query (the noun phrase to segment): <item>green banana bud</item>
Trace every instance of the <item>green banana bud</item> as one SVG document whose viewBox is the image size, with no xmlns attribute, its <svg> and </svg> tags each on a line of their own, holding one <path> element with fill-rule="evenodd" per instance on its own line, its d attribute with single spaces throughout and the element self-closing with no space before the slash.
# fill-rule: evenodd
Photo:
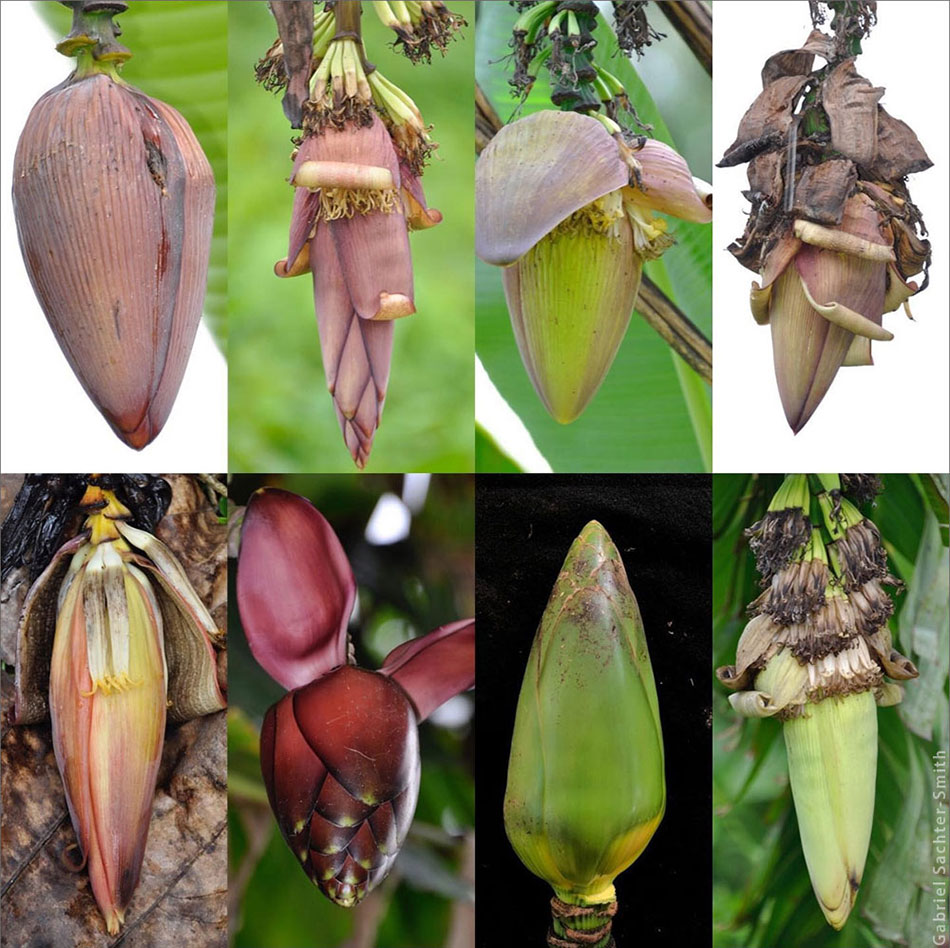
<svg viewBox="0 0 950 948">
<path fill-rule="evenodd" d="M 816 897 L 828 923 L 837 930 L 841 929 L 855 903 L 865 864 L 873 820 L 877 756 L 877 714 L 874 696 L 868 691 L 822 701 L 808 708 L 807 715 L 787 721 L 783 729 L 788 759 L 789 776 L 804 855 Z"/>
<path fill-rule="evenodd" d="M 719 680 L 734 692 L 729 703 L 743 715 L 757 717 L 777 716 L 783 723 L 790 782 L 802 846 L 813 889 L 827 922 L 838 931 L 843 927 L 855 903 L 864 870 L 873 821 L 877 757 L 876 705 L 889 706 L 901 701 L 900 687 L 884 681 L 884 676 L 903 681 L 918 676 L 914 664 L 893 649 L 887 621 L 894 608 L 882 585 L 900 585 L 887 569 L 887 557 L 877 528 L 840 494 L 838 475 L 817 475 L 810 490 L 805 475 L 788 475 L 763 520 L 746 531 L 766 589 L 750 606 L 753 616 L 739 640 L 735 664 L 717 669 Z"/>
<path fill-rule="evenodd" d="M 602 938 L 589 944 L 608 944 L 615 877 L 637 859 L 658 827 L 665 810 L 664 754 L 656 690 L 639 609 L 617 549 L 602 526 L 594 520 L 585 527 L 568 552 L 534 639 L 517 707 L 504 808 L 505 828 L 512 846 L 527 869 L 550 884 L 565 911 L 560 919 L 555 906 L 555 933 L 563 937 L 566 929 L 594 928 Z M 569 909 L 573 906 L 600 907 L 591 913 Z"/>
</svg>

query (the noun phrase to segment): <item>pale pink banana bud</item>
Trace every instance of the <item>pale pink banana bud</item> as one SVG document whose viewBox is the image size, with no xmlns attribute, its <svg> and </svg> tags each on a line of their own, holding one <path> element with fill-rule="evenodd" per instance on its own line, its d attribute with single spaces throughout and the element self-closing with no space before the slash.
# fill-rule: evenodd
<svg viewBox="0 0 950 948">
<path fill-rule="evenodd" d="M 190 127 L 178 112 L 103 71 L 74 76 L 46 94 L 35 104 L 18 142 L 13 171 L 13 204 L 24 262 L 38 300 L 62 350 L 82 386 L 118 436 L 133 448 L 141 449 L 159 434 L 170 412 L 181 383 L 201 316 L 211 243 L 215 192 L 212 169 Z"/>
<path fill-rule="evenodd" d="M 89 486 L 81 506 L 94 511 L 86 520 L 86 532 L 63 544 L 27 595 L 17 634 L 15 720 L 19 724 L 41 722 L 49 709 L 55 753 L 72 821 L 92 889 L 111 935 L 118 932 L 140 876 L 167 719 L 178 722 L 224 709 L 212 643 L 221 637 L 174 555 L 155 537 L 124 522 L 130 514 L 111 491 Z"/>
</svg>

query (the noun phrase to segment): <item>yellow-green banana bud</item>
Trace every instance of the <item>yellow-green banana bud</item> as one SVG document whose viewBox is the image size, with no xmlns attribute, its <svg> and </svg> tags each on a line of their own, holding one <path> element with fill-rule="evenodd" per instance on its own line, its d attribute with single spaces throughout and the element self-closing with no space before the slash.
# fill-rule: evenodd
<svg viewBox="0 0 950 948">
<path fill-rule="evenodd" d="M 617 549 L 602 526 L 594 520 L 583 529 L 567 555 L 534 639 L 517 707 L 504 808 L 505 828 L 514 850 L 528 869 L 549 883 L 555 891 L 555 932 L 563 938 L 566 928 L 595 930 L 601 937 L 590 944 L 608 944 L 615 878 L 641 854 L 661 821 L 665 806 L 664 753 L 655 684 L 639 609 Z M 577 907 L 598 907 L 593 912 L 577 911 Z"/>
<path fill-rule="evenodd" d="M 809 706 L 803 716 L 788 720 L 783 727 L 788 759 L 789 777 L 797 816 L 803 852 L 816 897 L 828 923 L 837 930 L 842 928 L 855 902 L 863 873 L 873 821 L 877 755 L 877 712 L 873 693 L 864 691 L 837 698 L 830 698 Z"/>
</svg>

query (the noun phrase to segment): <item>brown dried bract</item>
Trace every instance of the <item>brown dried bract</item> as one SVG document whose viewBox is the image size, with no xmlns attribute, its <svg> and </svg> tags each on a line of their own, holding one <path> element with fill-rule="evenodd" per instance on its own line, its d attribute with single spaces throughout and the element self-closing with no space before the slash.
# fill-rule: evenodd
<svg viewBox="0 0 950 948">
<path fill-rule="evenodd" d="M 753 205 L 745 231 L 729 248 L 743 266 L 758 273 L 765 269 L 769 257 L 794 220 L 807 220 L 826 225 L 840 225 L 845 202 L 859 190 L 871 196 L 881 216 L 882 234 L 894 243 L 897 270 L 904 279 L 929 267 L 930 247 L 920 212 L 911 202 L 904 179 L 906 175 L 928 169 L 932 164 L 913 129 L 890 115 L 878 104 L 885 88 L 874 86 L 857 72 L 854 57 L 843 58 L 836 40 L 815 29 L 800 49 L 782 51 L 768 58 L 762 70 L 763 89 L 742 118 L 736 138 L 719 163 L 720 168 L 749 162 L 750 190 L 744 194 Z M 815 57 L 828 61 L 815 70 Z"/>
</svg>

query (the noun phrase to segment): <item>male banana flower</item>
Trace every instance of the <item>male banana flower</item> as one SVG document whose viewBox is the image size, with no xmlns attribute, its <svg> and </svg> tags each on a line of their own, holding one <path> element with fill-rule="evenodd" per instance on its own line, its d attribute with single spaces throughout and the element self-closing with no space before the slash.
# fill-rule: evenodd
<svg viewBox="0 0 950 948">
<path fill-rule="evenodd" d="M 764 592 L 749 607 L 754 614 L 739 640 L 735 665 L 717 669 L 719 680 L 734 692 L 729 701 L 740 714 L 757 717 L 775 716 L 783 722 L 791 788 L 806 862 L 817 900 L 830 926 L 842 929 L 855 903 L 866 860 L 873 819 L 877 750 L 877 704 L 892 705 L 902 700 L 900 687 L 883 679 L 907 680 L 919 674 L 912 663 L 893 649 L 887 622 L 894 605 L 881 584 L 900 585 L 889 572 L 878 528 L 843 495 L 838 475 L 819 475 L 818 488 L 811 492 L 807 475 L 789 475 L 776 495 L 764 519 L 747 531 L 763 578 Z"/>
<path fill-rule="evenodd" d="M 74 74 L 37 101 L 21 134 L 14 159 L 13 204 L 22 256 L 35 292 L 60 347 L 88 395 L 116 433 L 128 445 L 139 450 L 153 440 L 165 425 L 181 383 L 201 316 L 211 244 L 215 191 L 212 169 L 188 123 L 174 108 L 135 89 L 120 78 L 117 69 L 130 54 L 115 41 L 110 9 L 89 12 L 74 4 L 74 31 L 58 46 L 59 52 L 79 58 Z"/>
<path fill-rule="evenodd" d="M 381 417 L 388 384 L 393 342 L 392 320 L 415 313 L 412 263 L 408 238 L 409 231 L 433 226 L 442 220 L 440 212 L 427 208 L 420 180 L 431 147 L 420 112 L 405 93 L 367 64 L 359 32 L 360 5 L 350 3 L 314 15 L 311 57 L 302 64 L 310 95 L 300 108 L 304 136 L 295 154 L 290 184 L 295 188 L 287 258 L 275 264 L 276 276 L 289 277 L 311 272 L 324 370 L 346 446 L 358 468 L 365 467 Z M 259 80 L 272 89 L 293 83 L 298 74 L 285 75 L 285 47 L 278 43 L 258 69 Z M 296 4 L 280 4 L 278 22 Z"/>
<path fill-rule="evenodd" d="M 762 71 L 763 90 L 741 120 L 737 137 L 719 164 L 725 167 L 748 161 L 749 196 L 753 205 L 744 234 L 729 248 L 741 263 L 761 276 L 752 286 L 750 304 L 757 324 L 771 324 L 775 373 L 786 419 L 795 434 L 802 429 L 821 402 L 841 366 L 872 365 L 871 342 L 892 340 L 894 334 L 883 328 L 883 314 L 904 305 L 920 289 L 909 278 L 930 266 L 930 245 L 916 231 L 926 233 L 919 210 L 911 203 L 905 176 L 927 169 L 932 164 L 912 129 L 877 105 L 884 91 L 857 74 L 853 57 L 842 60 L 833 39 L 815 29 L 801 49 L 780 52 L 769 58 Z M 812 72 L 815 55 L 830 61 L 826 69 Z"/>
<path fill-rule="evenodd" d="M 508 773 L 503 817 L 510 842 L 526 868 L 553 886 L 553 944 L 609 945 L 611 918 L 616 910 L 614 878 L 640 856 L 662 819 L 665 807 L 664 752 L 655 684 L 640 613 L 618 551 L 603 527 L 594 520 L 585 527 L 569 550 L 534 639 L 518 703 Z"/>
<path fill-rule="evenodd" d="M 610 120 L 551 110 L 535 113 L 503 127 L 483 151 L 476 165 L 476 252 L 485 262 L 503 267 L 503 280 L 512 326 L 523 363 L 542 402 L 555 420 L 566 424 L 576 419 L 591 401 L 607 373 L 624 336 L 637 297 L 643 261 L 658 257 L 674 242 L 658 212 L 698 222 L 711 221 L 712 196 L 707 185 L 694 179 L 681 155 L 657 140 L 627 142 Z M 616 128 L 612 135 L 603 122 Z"/>
<path fill-rule="evenodd" d="M 454 622 L 394 649 L 377 672 L 349 663 L 346 632 L 357 588 L 347 557 L 330 525 L 307 500 L 282 490 L 264 488 L 253 494 L 244 518 L 237 581 L 238 608 L 251 650 L 263 669 L 290 691 L 266 713 L 261 732 L 261 766 L 268 797 L 283 837 L 312 881 L 337 905 L 353 907 L 388 875 L 412 822 L 420 781 L 418 724 L 447 699 L 474 684 L 474 619 Z"/>
<path fill-rule="evenodd" d="M 28 593 L 18 631 L 16 663 L 15 721 L 28 725 L 51 717 L 54 748 L 72 822 L 94 894 L 110 934 L 118 933 L 138 881 L 145 849 L 166 720 L 178 722 L 220 710 L 226 705 L 218 684 L 213 645 L 221 636 L 173 554 L 155 537 L 126 523 L 129 513 L 112 491 L 90 484 L 80 505 L 89 512 L 83 533 L 63 545 Z"/>
</svg>

